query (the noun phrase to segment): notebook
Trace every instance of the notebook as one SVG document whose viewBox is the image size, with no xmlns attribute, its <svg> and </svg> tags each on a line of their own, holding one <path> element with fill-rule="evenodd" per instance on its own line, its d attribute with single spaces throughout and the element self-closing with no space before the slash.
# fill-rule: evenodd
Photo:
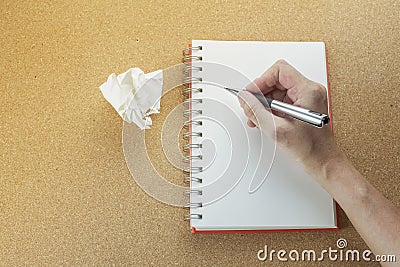
<svg viewBox="0 0 400 267">
<path fill-rule="evenodd" d="M 236 97 L 220 87 L 243 88 L 260 75 L 279 59 L 284 59 L 308 78 L 323 85 L 328 89 L 327 68 L 325 46 L 323 42 L 265 42 L 193 40 L 191 45 L 184 51 L 187 76 L 186 78 L 189 107 L 184 113 L 188 118 L 189 131 L 184 134 L 190 142 L 186 146 L 190 153 L 188 157 L 190 164 L 187 170 L 190 187 L 185 193 L 189 196 L 190 201 L 187 206 L 191 211 L 186 217 L 190 222 L 192 233 L 223 233 L 269 231 L 288 231 L 318 229 L 338 229 L 337 224 L 336 203 L 328 193 L 309 175 L 305 172 L 300 164 L 280 150 L 273 140 L 261 133 L 258 128 L 251 128 L 246 125 L 247 120 Z"/>
</svg>

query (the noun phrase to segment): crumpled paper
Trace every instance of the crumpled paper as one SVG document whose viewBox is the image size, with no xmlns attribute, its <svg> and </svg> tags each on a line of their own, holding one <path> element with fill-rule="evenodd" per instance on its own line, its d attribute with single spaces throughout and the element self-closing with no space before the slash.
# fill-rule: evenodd
<svg viewBox="0 0 400 267">
<path fill-rule="evenodd" d="M 160 105 L 160 99 L 162 91 L 163 79 L 163 73 L 161 69 L 150 73 L 145 74 L 140 68 L 132 68 L 127 71 L 117 76 L 114 73 L 109 76 L 107 81 L 100 86 L 100 90 L 105 98 L 114 108 L 123 119 L 125 121 L 130 123 L 132 122 L 139 126 L 141 130 L 148 129 L 152 122 L 149 114 L 159 113 Z"/>
</svg>

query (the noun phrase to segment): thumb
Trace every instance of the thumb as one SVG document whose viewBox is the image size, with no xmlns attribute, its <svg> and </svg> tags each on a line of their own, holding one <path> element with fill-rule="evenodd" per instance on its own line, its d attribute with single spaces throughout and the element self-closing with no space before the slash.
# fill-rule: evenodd
<svg viewBox="0 0 400 267">
<path fill-rule="evenodd" d="M 274 120 L 283 119 L 273 115 L 269 110 L 270 109 L 265 108 L 262 104 L 254 95 L 246 91 L 242 91 L 238 93 L 238 97 L 240 104 L 243 109 L 246 116 L 259 128 L 265 133 L 271 136 L 274 136 L 275 130 L 275 124 Z"/>
</svg>

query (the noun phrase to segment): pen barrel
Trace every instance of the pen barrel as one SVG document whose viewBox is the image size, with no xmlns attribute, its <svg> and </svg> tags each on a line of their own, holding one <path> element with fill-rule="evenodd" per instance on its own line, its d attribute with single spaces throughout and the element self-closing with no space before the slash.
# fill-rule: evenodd
<svg viewBox="0 0 400 267">
<path fill-rule="evenodd" d="M 296 119 L 303 121 L 320 128 L 324 126 L 325 124 L 329 123 L 329 116 L 320 113 L 296 106 L 284 103 L 279 101 L 273 100 L 271 103 L 271 109 L 277 111 L 281 112 L 290 116 Z"/>
</svg>

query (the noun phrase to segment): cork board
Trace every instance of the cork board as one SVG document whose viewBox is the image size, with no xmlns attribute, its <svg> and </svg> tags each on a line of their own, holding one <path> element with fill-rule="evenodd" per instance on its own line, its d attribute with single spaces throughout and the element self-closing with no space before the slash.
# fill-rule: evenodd
<svg viewBox="0 0 400 267">
<path fill-rule="evenodd" d="M 345 238 L 350 248 L 362 250 L 367 248 L 343 212 L 339 211 L 341 231 L 326 232 L 272 233 L 221 235 L 191 235 L 188 224 L 182 221 L 185 210 L 160 203 L 147 195 L 135 184 L 124 162 L 121 141 L 122 120 L 103 98 L 97 87 L 113 72 L 120 73 L 136 65 L 146 72 L 165 68 L 180 63 L 182 49 L 193 39 L 279 41 L 325 41 L 327 48 L 335 134 L 338 143 L 362 174 L 388 198 L 399 207 L 399 105 L 400 67 L 398 1 L 262 1 L 258 2 L 238 1 L 102 1 L 90 3 L 86 1 L 40 2 L 28 1 L 4 1 L 0 4 L 1 94 L 0 261 L 2 265 L 128 265 L 136 266 L 161 265 L 229 266 L 282 265 L 280 261 L 260 262 L 256 253 L 266 245 L 272 249 L 320 249 L 336 246 L 337 238 Z M 160 155 L 159 136 L 164 112 L 183 100 L 179 91 L 172 91 L 162 99 L 161 116 L 153 116 L 155 125 L 148 136 L 150 156 L 159 170 L 164 170 L 169 180 L 179 183 L 181 174 L 170 167 Z M 310 266 L 311 262 L 292 262 L 291 265 Z M 352 262 L 355 267 L 366 262 Z"/>
</svg>

